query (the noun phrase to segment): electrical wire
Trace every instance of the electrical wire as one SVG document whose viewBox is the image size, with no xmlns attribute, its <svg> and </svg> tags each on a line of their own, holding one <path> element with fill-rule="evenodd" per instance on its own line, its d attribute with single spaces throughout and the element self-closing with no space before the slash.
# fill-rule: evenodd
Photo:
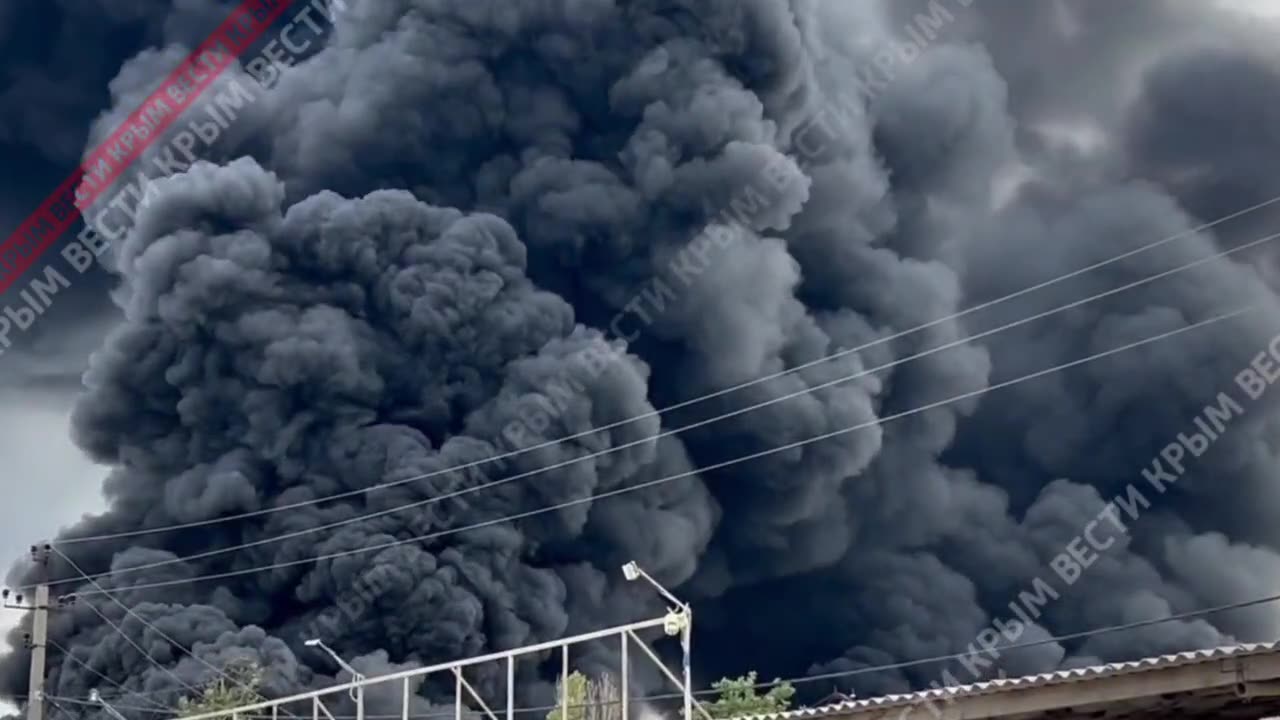
<svg viewBox="0 0 1280 720">
<path fill-rule="evenodd" d="M 242 688 L 250 691 L 265 699 L 262 695 L 219 668 L 200 657 L 118 599 L 93 578 L 89 578 L 73 560 L 56 547 L 51 547 L 52 551 L 58 555 L 97 589 L 98 593 L 104 596 L 131 616 L 179 650 L 221 677 Z M 198 690 L 185 682 L 171 671 L 161 665 L 147 654 L 116 625 L 109 620 L 106 615 L 91 604 L 86 603 L 87 606 L 112 626 L 154 664 L 193 694 L 199 694 Z"/>
<path fill-rule="evenodd" d="M 1144 339 L 1031 373 L 910 409 L 772 448 L 633 485 L 590 495 L 553 505 L 459 527 L 352 549 L 249 568 L 245 568 L 200 576 L 138 584 L 120 588 L 116 592 L 144 590 L 235 577 L 367 553 L 470 531 L 539 515 L 636 491 L 784 452 L 859 430 L 878 426 L 1061 371 L 1165 339 L 1256 310 L 1259 306 L 1247 306 Z M 97 591 L 79 591 L 71 595 L 82 597 L 107 592 L 92 579 Z"/>
<path fill-rule="evenodd" d="M 48 644 L 61 652 L 63 656 L 125 694 L 119 697 L 135 696 L 153 705 L 161 711 L 173 713 L 174 709 L 150 699 L 141 694 L 129 690 L 120 683 L 94 668 L 76 656 L 52 638 L 47 638 Z"/>
<path fill-rule="evenodd" d="M 715 416 L 661 431 L 655 434 L 509 476 L 393 507 L 226 547 L 111 570 L 91 575 L 95 579 L 103 579 L 227 554 L 330 530 L 426 506 L 489 489 L 515 481 L 614 453 L 718 422 L 762 408 L 835 386 L 933 354 L 972 342 L 1163 279 L 1278 239 L 1280 233 L 1274 233 L 1246 243 L 1075 301 L 895 360 Z M 56 580 L 49 583 L 51 587 L 79 581 L 75 577 Z"/>
<path fill-rule="evenodd" d="M 73 705 L 100 708 L 104 705 L 102 700 L 97 701 L 86 699 L 54 696 L 46 694 L 43 699 L 54 704 L 61 703 L 67 703 Z M 138 712 L 156 714 L 176 715 L 176 711 L 169 709 L 159 709 L 112 703 L 108 703 L 113 710 Z M 65 708 L 58 708 L 65 713 L 70 714 Z"/>
<path fill-rule="evenodd" d="M 1001 654 L 1016 650 L 1055 644 L 1203 617 L 1280 601 L 1280 594 L 1277 594 L 1169 615 L 1165 617 L 1101 627 L 1029 641 L 998 646 L 995 650 Z M 794 685 L 904 669 L 961 660 L 973 657 L 974 651 L 966 651 L 840 671 L 804 675 L 753 684 L 754 689 L 772 688 L 782 684 Z M 675 700 L 684 697 L 680 692 L 642 695 L 628 700 L 635 701 Z M 542 712 L 557 709 L 558 705 L 513 708 L 515 713 Z M 395 720 L 403 716 L 399 713 L 386 715 L 364 714 L 365 720 Z M 270 714 L 241 714 L 242 720 L 269 720 Z M 414 718 L 441 717 L 452 717 L 454 713 L 452 709 L 447 712 L 410 716 Z M 695 695 L 702 696 L 718 694 L 719 690 L 713 687 L 694 691 Z M 570 707 L 620 704 L 621 700 L 582 704 Z M 354 720 L 354 715 L 333 715 L 334 720 Z M 117 708 L 153 712 L 148 709 L 118 705 Z M 71 702 L 84 702 L 59 698 Z"/>
<path fill-rule="evenodd" d="M 61 698 L 56 698 L 45 695 L 43 698 L 45 702 L 52 706 L 56 711 L 70 720 L 79 720 L 79 716 L 71 712 L 67 709 L 63 707 L 56 701 Z"/>
<path fill-rule="evenodd" d="M 89 698 L 74 698 L 44 693 L 41 698 L 54 704 L 63 703 L 85 706 L 101 706 L 101 700 L 107 700 L 114 708 L 142 712 L 176 714 L 175 710 L 168 708 L 156 708 L 110 702 L 120 697 L 103 695 L 99 701 L 95 701 Z M 16 694 L 3 699 L 16 702 L 28 700 L 30 696 L 26 694 Z M 62 707 L 63 712 L 67 710 Z"/>
<path fill-rule="evenodd" d="M 709 471 L 779 452 L 815 442 L 876 424 L 880 424 L 958 401 L 1017 383 L 1033 379 L 1053 372 L 1057 372 L 1077 365 L 1111 355 L 1126 350 L 1153 342 L 1212 323 L 1236 317 L 1256 308 L 1249 307 L 1221 315 L 1166 333 L 1157 336 L 1099 353 L 1077 360 L 1024 376 L 976 391 L 964 394 L 936 403 L 882 418 L 875 422 L 846 428 L 830 433 L 783 446 L 740 458 L 736 458 L 726 462 L 669 477 L 643 483 L 639 485 L 599 494 L 550 507 L 515 515 L 462 528 L 458 528 L 411 539 L 368 548 L 363 548 L 348 552 L 332 554 L 325 556 L 287 563 L 282 563 L 260 568 L 243 570 L 232 573 L 224 573 L 202 578 L 192 578 L 179 581 L 173 581 L 148 585 L 134 586 L 125 590 L 138 590 L 147 587 L 165 586 L 174 584 L 239 575 L 294 565 L 334 557 L 338 557 L 371 551 L 418 540 L 432 539 L 443 535 L 456 533 L 487 526 L 500 522 L 505 522 L 547 512 L 557 510 L 590 501 L 621 494 L 656 485 L 662 482 L 668 482 L 695 474 Z M 346 495 L 358 494 L 395 485 L 449 472 L 474 466 L 531 451 L 540 447 L 544 447 L 576 437 L 581 437 L 588 434 L 605 430 L 629 422 L 646 417 L 665 412 L 703 400 L 718 396 L 760 382 L 785 374 L 798 371 L 818 363 L 839 357 L 842 353 L 838 353 L 832 356 L 813 362 L 808 365 L 792 368 L 787 371 L 722 390 L 716 393 L 687 401 L 677 406 L 671 406 L 661 411 L 656 411 L 643 416 L 639 416 L 618 422 L 612 425 L 593 429 L 571 437 L 550 441 L 539 446 L 530 446 L 519 451 L 489 458 L 464 466 L 442 470 L 422 476 L 417 476 L 400 480 L 393 483 L 381 485 L 353 492 Z M 1185 613 L 1168 617 L 1111 627 L 1053 637 L 1027 643 L 1008 645 L 1000 648 L 1000 652 L 1005 652 L 1023 647 L 1030 647 L 1056 643 L 1106 633 L 1117 632 L 1167 622 L 1233 609 L 1280 600 L 1280 596 L 1273 596 L 1256 600 L 1211 608 L 1204 610 Z M 1012 323 L 976 336 L 968 337 L 945 346 L 932 349 L 926 353 L 901 360 L 903 362 L 926 354 L 930 354 L 964 342 L 971 342 L 980 337 L 1031 321 L 1072 307 L 1076 307 L 1082 304 L 1126 290 L 1138 285 L 1147 283 L 1164 276 L 1187 269 L 1219 257 L 1225 256 L 1274 239 L 1280 237 L 1279 233 L 1246 244 L 1173 270 L 1165 272 L 1149 278 L 1101 294 L 1096 296 L 1079 301 Z M 106 573 L 95 576 L 84 574 L 76 564 L 62 552 L 55 549 L 57 553 L 80 574 L 83 579 L 88 581 L 95 586 L 97 592 L 85 592 L 77 593 L 81 596 L 95 594 L 105 595 L 128 613 L 136 618 L 149 628 L 155 631 L 175 646 L 191 657 L 217 673 L 223 675 L 234 682 L 235 680 L 197 656 L 133 611 L 118 600 L 108 591 L 96 582 L 96 578 L 109 576 L 114 573 Z M 873 672 L 880 672 L 893 669 L 900 669 L 920 665 L 954 660 L 966 657 L 970 653 L 957 653 L 892 664 L 824 674 L 798 677 L 785 682 L 797 683 L 802 682 L 810 682 Z M 1033 286 L 1010 296 L 976 306 L 957 314 L 956 317 L 976 311 L 1019 295 L 1019 293 L 1024 294 L 1061 281 L 1087 271 L 1110 263 L 1154 246 L 1175 238 L 1168 238 L 1164 240 L 1107 261 L 1077 271 L 1073 274 L 1069 274 L 1053 280 L 1042 283 L 1038 286 Z M 166 668 L 162 666 L 152 658 L 119 627 L 96 608 L 91 605 L 89 607 L 123 637 L 149 661 L 168 674 L 176 681 L 191 691 L 196 690 L 188 685 Z M 50 643 L 60 649 L 73 660 L 119 689 L 131 694 L 138 694 L 129 691 L 108 677 L 98 672 L 54 642 Z M 690 429 L 695 426 L 704 425 L 724 418 L 712 418 L 693 425 L 668 431 L 664 434 L 672 434 Z M 130 709 L 148 712 L 173 712 L 171 708 L 156 704 L 156 708 L 147 708 L 135 707 Z M 1236 214 L 1219 220 L 1215 224 L 1278 201 L 1280 201 L 1280 196 L 1272 200 Z M 953 318 L 944 318 L 933 321 L 931 325 L 926 325 L 901 333 L 897 337 L 924 329 Z M 520 476 L 501 479 L 503 480 L 467 489 L 471 492 L 503 482 L 512 481 Z M 847 377 L 812 388 L 807 388 L 808 393 L 839 382 L 846 382 L 853 378 Z M 164 529 L 151 529 L 132 533 L 118 534 L 112 537 L 119 537 L 129 535 L 140 535 L 160 531 Z M 763 405 L 763 404 L 734 411 L 729 416 L 744 413 Z M 59 700 L 87 705 L 93 703 L 67 698 L 55 698 Z M 301 504 L 307 505 L 325 501 L 336 497 L 318 498 Z M 679 697 L 678 694 L 662 696 L 651 696 L 641 699 L 655 699 Z M 95 538 L 78 538 L 69 542 L 83 542 L 92 539 L 106 539 L 106 535 Z M 544 710 L 555 708 L 552 706 L 547 708 L 525 708 L 520 711 Z M 651 442 L 664 435 L 659 435 L 654 437 L 646 438 L 640 442 Z M 290 508 L 281 507 L 267 509 L 268 512 L 276 512 Z M 197 558 L 202 556 L 194 556 L 190 558 L 178 558 L 172 562 L 179 562 Z M 233 517 L 216 518 L 217 522 L 229 521 L 237 518 Z M 197 523 L 185 524 L 184 527 L 191 527 L 210 523 L 202 522 Z M 768 687 L 776 683 L 759 683 L 757 687 Z M 544 472 L 557 466 L 551 466 L 546 468 L 542 468 L 534 472 Z M 369 518 L 362 517 L 350 519 L 346 522 L 352 522 Z M 127 568 L 124 572 L 143 569 L 142 567 Z M 869 346 L 864 347 L 841 352 L 847 354 Z M 876 368 L 862 372 L 866 374 L 883 368 Z M 399 511 L 411 506 L 397 508 L 389 512 Z M 218 552 L 226 552 L 238 548 L 227 548 Z M 445 500 L 448 496 L 433 499 L 433 501 Z M 254 544 L 261 544 L 265 542 L 273 541 L 276 539 L 265 540 Z M 624 446 L 610 449 L 612 451 L 621 450 Z M 884 338 L 877 342 L 884 342 L 893 338 Z M 777 402 L 787 398 L 779 398 L 770 402 Z M 712 691 L 697 691 L 702 695 Z M 68 544 L 68 541 L 58 541 L 62 544 Z M 255 514 L 266 514 L 266 512 L 256 512 Z M 315 528 L 312 532 L 325 528 Z M 67 581 L 77 581 L 80 579 L 70 579 Z M 576 460 L 588 459 L 585 456 Z M 1195 232 L 1205 228 L 1198 228 Z M 387 510 L 380 514 L 387 514 Z M 1211 224 L 1204 227 L 1212 227 Z M 791 397 L 797 395 L 792 393 Z M 250 515 L 246 514 L 239 517 Z"/>
<path fill-rule="evenodd" d="M 86 604 L 88 608 L 108 625 L 149 662 L 164 673 L 170 676 L 173 680 L 187 689 L 194 692 L 194 688 L 187 684 L 175 674 L 157 661 L 125 632 L 120 625 L 114 622 L 96 607 L 91 604 Z M 111 594 L 104 593 L 108 598 L 112 598 Z"/>
<path fill-rule="evenodd" d="M 310 499 L 213 518 L 142 529 L 60 539 L 53 542 L 63 546 L 183 530 L 267 515 L 317 504 L 366 494 L 429 478 L 470 469 L 616 428 L 641 420 L 661 415 L 801 371 L 950 322 L 1047 288 L 1183 238 L 1190 237 L 1226 222 L 1257 211 L 1280 202 L 1280 195 L 1208 222 L 1010 293 L 852 348 L 845 349 L 786 369 L 614 422 L 482 459 L 376 485 Z"/>
</svg>

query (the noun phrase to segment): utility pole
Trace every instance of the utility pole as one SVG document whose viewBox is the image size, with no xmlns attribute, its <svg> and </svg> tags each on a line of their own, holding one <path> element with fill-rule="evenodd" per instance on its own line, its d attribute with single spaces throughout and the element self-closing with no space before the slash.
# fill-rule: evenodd
<svg viewBox="0 0 1280 720">
<path fill-rule="evenodd" d="M 32 630 L 26 639 L 26 647 L 31 650 L 27 720 L 44 720 L 44 690 L 48 619 L 48 614 L 50 607 L 50 592 L 48 584 L 47 570 L 51 548 L 48 544 L 31 546 L 31 557 L 36 566 L 39 577 L 33 604 L 25 605 L 21 594 L 16 595 L 14 603 L 9 602 L 10 591 L 6 588 L 1 594 L 5 608 L 31 610 L 33 614 Z"/>
</svg>

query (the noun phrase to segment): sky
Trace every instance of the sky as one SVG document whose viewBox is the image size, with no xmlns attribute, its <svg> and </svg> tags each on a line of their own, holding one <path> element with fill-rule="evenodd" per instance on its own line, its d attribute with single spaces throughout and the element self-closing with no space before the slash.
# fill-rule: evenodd
<svg viewBox="0 0 1280 720">
<path fill-rule="evenodd" d="M 79 377 L 89 363 L 89 355 L 102 344 L 116 317 L 107 289 L 113 283 L 98 272 L 75 289 L 82 297 L 75 310 L 64 310 L 47 329 L 25 339 L 23 350 L 0 357 L 0 396 L 0 448 L 9 510 L 0 529 L 0 555 L 19 557 L 28 545 L 50 536 L 87 514 L 106 509 L 100 485 L 109 468 L 93 463 L 82 448 L 71 440 L 72 411 L 80 394 Z M 301 194 L 339 178 L 340 160 L 332 167 L 312 168 L 290 156 L 286 144 L 273 148 L 285 176 L 292 172 L 290 194 Z M 167 40 L 187 37 L 211 16 L 191 10 L 191 17 L 177 15 L 161 29 L 147 29 L 144 36 Z M 1224 0 L 1225 5 L 1243 16 L 1280 17 L 1280 3 L 1267 0 Z M 36 199 L 31 188 L 9 188 L 9 196 L 0 203 L 0 219 L 8 222 Z M 741 537 L 721 538 L 708 553 L 724 561 L 726 574 L 738 570 L 728 558 L 746 546 L 754 552 L 764 552 Z M 108 94 L 104 86 L 95 111 L 123 102 L 131 78 L 125 73 Z M 764 295 L 777 289 L 771 283 L 786 281 L 751 275 L 749 268 L 743 270 L 746 285 L 760 279 Z M 870 569 L 891 578 L 897 573 L 908 574 L 895 559 Z M 992 474 L 1015 474 L 1022 469 L 1015 461 L 994 461 Z M 1086 473 L 1092 468 L 1045 460 L 1045 472 L 1061 469 Z M 968 452 L 980 460 L 995 451 L 975 441 Z M 1017 65 L 1018 48 L 1010 47 L 1008 57 L 997 56 L 997 62 Z M 1026 100 L 1016 81 L 1012 81 L 1015 106 Z M 146 56 L 139 66 L 165 61 L 161 53 Z M 0 617 L 0 627 L 16 622 L 17 614 L 9 612 Z M 750 590 L 738 595 L 735 602 L 750 606 Z M 1028 100 L 1025 106 L 1030 117 L 1043 108 Z M 1019 498 L 1011 491 L 1012 503 L 1028 506 L 1033 498 Z M 1033 438 L 1026 444 L 1034 450 L 1051 443 Z M 843 662 L 867 662 L 866 656 L 854 653 Z M 802 538 L 819 542 L 800 529 L 790 539 Z M 914 158 L 908 149 L 901 150 L 909 167 Z M 1038 338 L 1027 345 L 1048 352 Z M 698 325 L 696 319 L 682 321 L 683 329 Z M 380 150 L 375 144 L 363 148 L 374 156 Z M 321 135 L 311 141 L 333 142 L 333 137 Z M 1075 137 L 1095 137 L 1087 131 L 1076 131 Z M 1026 177 L 1034 177 L 1037 169 L 1026 166 Z M 332 129 L 338 139 L 349 127 Z M 1007 193 L 996 203 L 1002 206 L 1010 200 Z M 1105 100 L 1101 100 L 1099 115 L 1106 115 Z M 714 582 L 700 575 L 697 580 L 712 586 Z M 995 419 L 978 415 L 980 421 L 996 423 Z M 201 3 L 177 3 L 194 9 Z M 713 370 L 732 374 L 733 370 L 717 367 Z M 87 435 L 89 443 L 98 449 L 94 437 Z M 1206 543 L 1202 543 L 1188 548 L 1189 554 Z M 963 564 L 962 560 L 946 558 L 949 563 Z M 1063 97 L 1070 97 L 1070 88 L 1063 88 Z M 980 358 L 967 361 L 981 366 Z M 799 515 L 810 508 L 795 508 Z M 251 152 L 260 150 L 246 142 Z M 707 345 L 722 339 L 710 338 Z"/>
<path fill-rule="evenodd" d="M 1266 17 L 1273 17 L 1280 16 L 1280 5 L 1270 0 L 1223 0 L 1223 4 L 1227 7 L 1243 13 Z"/>
<path fill-rule="evenodd" d="M 105 469 L 89 460 L 71 440 L 69 418 L 77 391 L 64 385 L 60 387 L 0 387 L 4 400 L 0 408 L 0 458 L 4 458 L 5 502 L 4 522 L 0 529 L 0 551 L 8 558 L 21 557 L 30 545 L 50 539 L 58 529 L 70 524 L 86 513 L 99 512 L 105 507 L 100 491 Z M 15 627 L 20 615 L 17 611 L 3 610 L 0 627 Z"/>
</svg>

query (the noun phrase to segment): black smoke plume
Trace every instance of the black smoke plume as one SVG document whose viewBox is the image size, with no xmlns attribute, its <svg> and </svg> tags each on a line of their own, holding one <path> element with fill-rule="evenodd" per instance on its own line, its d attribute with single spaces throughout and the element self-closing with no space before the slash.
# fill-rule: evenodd
<svg viewBox="0 0 1280 720">
<path fill-rule="evenodd" d="M 339 501 L 175 532 L 65 546 L 86 572 L 118 571 L 341 521 L 630 443 L 704 417 L 796 392 L 1208 256 L 1253 237 L 1257 219 L 1185 238 L 1033 295 L 673 413 L 592 433 L 493 465 L 375 490 L 378 485 L 601 427 L 876 340 L 1177 233 L 1280 190 L 1269 165 L 1278 70 L 1245 43 L 1201 49 L 1186 4 L 959 2 L 878 5 L 834 0 L 349 0 L 323 45 L 265 87 L 239 73 L 256 98 L 201 163 L 162 181 L 115 254 L 122 319 L 92 360 L 74 422 L 77 442 L 106 466 L 109 510 L 63 531 L 65 539 L 200 521 L 371 488 Z M 248 656 L 266 666 L 268 695 L 330 683 L 336 670 L 301 644 L 315 633 L 370 673 L 518 646 L 634 619 L 661 608 L 645 589 L 624 584 L 617 566 L 632 558 L 697 606 L 696 682 L 758 669 L 765 677 L 863 667 L 963 650 L 1038 577 L 1061 590 L 1023 639 L 1153 618 L 1266 593 L 1280 574 L 1274 406 L 1258 399 L 1069 589 L 1052 573 L 1051 562 L 1221 391 L 1247 402 L 1233 380 L 1280 328 L 1266 252 L 1256 263 L 1225 259 L 1020 328 L 694 430 L 460 498 L 236 552 L 118 575 L 104 581 L 118 599 L 213 665 Z M 1028 383 L 740 465 L 478 531 L 216 581 L 130 589 L 379 545 L 607 492 L 884 417 L 1248 306 L 1257 313 Z M 171 703 L 181 688 L 99 620 L 97 608 L 188 684 L 209 673 L 100 594 L 54 616 L 52 636 L 97 672 Z M 1261 609 L 1009 654 L 1003 669 L 1014 673 L 1275 635 L 1274 613 Z M 91 131 L 98 138 L 164 65 L 146 52 L 125 65 L 116 105 Z M 56 696 L 83 697 L 100 679 L 55 653 L 48 687 Z M 929 684 L 939 666 L 838 680 L 863 692 Z M 556 665 L 522 664 L 522 697 L 546 701 Z M 0 666 L 10 696 L 25 689 L 25 653 L 11 653 Z M 918 11 L 941 23 L 932 42 L 903 51 Z M 1149 22 L 1166 33 L 1139 53 L 1121 46 Z M 1063 142 L 1063 129 L 1106 137 L 1103 149 Z M 582 667 L 609 667 L 606 648 L 581 655 Z M 425 684 L 422 707 L 446 690 Z M 1080 93 L 1100 76 L 1096 104 Z M 1063 72 L 1060 95 L 1041 79 Z"/>
</svg>

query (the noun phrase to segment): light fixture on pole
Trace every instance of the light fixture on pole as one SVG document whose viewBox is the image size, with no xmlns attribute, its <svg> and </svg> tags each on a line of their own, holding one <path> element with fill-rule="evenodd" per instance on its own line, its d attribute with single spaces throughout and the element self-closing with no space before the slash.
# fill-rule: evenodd
<svg viewBox="0 0 1280 720">
<path fill-rule="evenodd" d="M 319 648 L 331 657 L 340 668 L 351 674 L 353 681 L 359 683 L 365 681 L 365 676 L 345 661 L 331 648 L 318 638 L 314 638 L 304 641 L 304 645 L 308 647 Z M 363 686 L 358 686 L 351 689 L 349 693 L 352 699 L 359 703 L 363 692 Z"/>
<path fill-rule="evenodd" d="M 642 579 L 654 588 L 666 599 L 675 605 L 667 614 L 664 624 L 664 629 L 667 635 L 680 635 L 683 658 L 683 680 L 684 720 L 693 720 L 692 713 L 691 644 L 691 634 L 692 614 L 690 605 L 680 600 L 634 562 L 630 561 L 622 566 L 624 577 L 631 582 Z"/>
<path fill-rule="evenodd" d="M 644 580 L 653 587 L 665 598 L 675 605 L 677 610 L 684 611 L 688 609 L 688 605 L 680 600 L 635 563 L 637 562 L 631 561 L 622 566 L 624 577 L 629 581 Z"/>
<path fill-rule="evenodd" d="M 97 689 L 91 689 L 89 696 L 89 700 L 100 705 L 107 714 L 111 716 L 114 720 L 127 720 L 125 717 L 103 699 Z"/>
</svg>

